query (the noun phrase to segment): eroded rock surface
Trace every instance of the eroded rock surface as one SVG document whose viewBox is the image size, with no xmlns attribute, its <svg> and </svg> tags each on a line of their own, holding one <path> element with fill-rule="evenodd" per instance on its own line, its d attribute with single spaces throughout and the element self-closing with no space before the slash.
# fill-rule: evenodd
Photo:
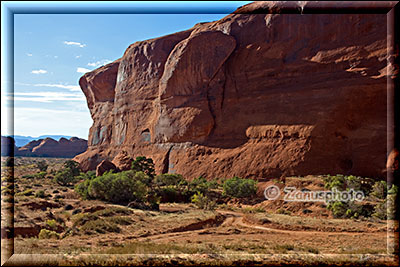
<svg viewBox="0 0 400 267">
<path fill-rule="evenodd" d="M 383 177 L 387 158 L 386 151 L 386 64 L 386 14 L 241 14 L 259 10 L 273 10 L 276 4 L 257 2 L 246 6 L 218 21 L 197 24 L 189 30 L 132 44 L 118 60 L 86 74 L 80 80 L 80 85 L 87 98 L 88 105 L 94 122 L 90 131 L 87 151 L 75 158 L 85 170 L 94 169 L 104 158 L 118 165 L 121 159 L 145 156 L 153 158 L 157 172 L 179 173 L 190 179 L 199 176 L 211 178 L 239 176 L 257 179 L 290 175 L 325 174 L 350 174 L 374 177 Z"/>
</svg>

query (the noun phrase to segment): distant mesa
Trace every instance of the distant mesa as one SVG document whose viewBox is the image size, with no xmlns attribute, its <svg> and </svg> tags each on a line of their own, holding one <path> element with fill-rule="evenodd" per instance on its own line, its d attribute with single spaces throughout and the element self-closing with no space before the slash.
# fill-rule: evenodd
<svg viewBox="0 0 400 267">
<path fill-rule="evenodd" d="M 42 135 L 37 137 L 27 136 L 17 135 L 13 135 L 9 137 L 13 137 L 15 141 L 15 145 L 18 147 L 22 147 L 23 146 L 34 140 L 44 139 L 48 137 L 49 137 L 57 141 L 58 141 L 62 138 L 70 139 L 73 136 L 59 135 Z"/>
<path fill-rule="evenodd" d="M 1 136 L 1 155 L 6 156 L 11 155 L 13 151 L 15 156 L 21 156 L 44 157 L 56 157 L 71 158 L 87 150 L 87 140 L 75 137 L 70 137 L 69 139 L 62 137 L 58 141 L 53 139 L 54 138 L 47 137 L 43 139 L 33 140 L 21 147 L 16 146 L 16 143 L 13 137 L 6 136 Z"/>
</svg>

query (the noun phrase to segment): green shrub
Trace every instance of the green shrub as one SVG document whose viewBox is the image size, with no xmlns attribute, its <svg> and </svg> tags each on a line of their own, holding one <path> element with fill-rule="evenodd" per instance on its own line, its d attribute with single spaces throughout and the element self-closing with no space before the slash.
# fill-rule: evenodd
<svg viewBox="0 0 400 267">
<path fill-rule="evenodd" d="M 57 228 L 57 224 L 56 220 L 52 219 L 48 220 L 47 219 L 46 223 L 51 229 L 56 230 Z"/>
<path fill-rule="evenodd" d="M 86 172 L 82 172 L 77 176 L 77 180 L 91 180 L 95 178 L 96 178 L 96 172 L 94 171 L 88 171 L 85 173 Z"/>
<path fill-rule="evenodd" d="M 75 180 L 75 175 L 74 177 L 72 169 L 68 168 L 64 168 L 66 169 L 59 170 L 54 177 L 55 182 L 63 186 L 68 186 L 72 184 Z"/>
<path fill-rule="evenodd" d="M 63 165 L 64 169 L 70 169 L 72 173 L 73 177 L 78 176 L 80 175 L 80 172 L 79 163 L 78 163 L 75 161 L 71 160 L 67 160 Z"/>
<path fill-rule="evenodd" d="M 397 201 L 396 203 L 397 195 L 397 190 L 396 193 L 388 193 L 386 203 L 387 201 L 387 219 L 391 220 L 398 219 L 397 214 Z"/>
<path fill-rule="evenodd" d="M 88 189 L 90 185 L 91 181 L 92 180 L 87 179 L 82 182 L 75 185 L 75 190 L 82 198 L 86 200 L 91 199 Z"/>
<path fill-rule="evenodd" d="M 371 195 L 377 197 L 379 199 L 385 199 L 387 194 L 387 185 L 386 181 L 378 181 L 373 185 Z"/>
<path fill-rule="evenodd" d="M 33 191 L 32 189 L 28 189 L 22 192 L 17 193 L 16 196 L 29 196 L 33 195 Z"/>
<path fill-rule="evenodd" d="M 139 156 L 141 157 L 137 157 L 132 163 L 131 169 L 136 172 L 142 172 L 152 179 L 155 177 L 155 172 L 154 163 L 152 159 L 151 158 L 147 158 L 143 156 Z"/>
<path fill-rule="evenodd" d="M 194 203 L 198 208 L 208 210 L 215 210 L 216 206 L 216 202 L 211 200 L 206 196 L 205 196 L 201 193 L 197 193 L 193 195 L 191 199 L 192 203 Z"/>
<path fill-rule="evenodd" d="M 338 190 L 344 190 L 345 188 L 345 176 L 341 175 L 332 176 L 328 175 L 325 177 L 324 178 L 325 188 L 331 190 L 334 188 L 336 188 Z"/>
<path fill-rule="evenodd" d="M 387 218 L 388 211 L 387 208 L 387 203 L 386 198 L 385 200 L 375 205 L 373 214 L 371 215 L 374 217 L 382 220 L 386 220 Z"/>
<path fill-rule="evenodd" d="M 392 186 L 387 192 L 386 198 L 381 202 L 377 204 L 374 208 L 374 213 L 371 215 L 382 220 L 390 219 L 388 220 L 396 219 L 397 217 L 397 204 L 396 200 L 398 191 L 398 187 L 396 185 L 392 185 Z M 377 194 L 381 197 L 382 195 Z M 380 192 L 379 189 L 378 192 Z"/>
<path fill-rule="evenodd" d="M 257 191 L 256 181 L 255 181 L 251 179 L 243 179 L 238 177 L 234 177 L 225 181 L 223 185 L 224 194 L 231 197 L 242 198 L 249 197 L 255 195 Z"/>
<path fill-rule="evenodd" d="M 280 208 L 275 212 L 278 214 L 291 215 L 291 212 L 287 210 Z"/>
<path fill-rule="evenodd" d="M 99 199 L 119 204 L 127 204 L 134 201 L 140 203 L 149 203 L 151 207 L 156 208 L 158 205 L 159 200 L 156 195 L 154 190 L 152 189 L 151 178 L 143 172 L 136 172 L 131 170 L 117 173 L 107 172 L 102 175 L 92 179 L 88 179 L 80 183 L 75 186 L 75 191 L 85 199 Z"/>
<path fill-rule="evenodd" d="M 54 231 L 49 230 L 45 229 L 41 229 L 41 230 L 38 236 L 39 239 L 59 239 L 60 237 L 60 235 Z"/>
<path fill-rule="evenodd" d="M 159 186 L 176 186 L 180 184 L 185 179 L 179 174 L 160 174 L 155 177 L 155 184 Z"/>
<path fill-rule="evenodd" d="M 54 177 L 55 182 L 63 186 L 68 186 L 79 180 L 80 171 L 78 163 L 72 160 L 66 160 L 68 161 L 64 162 L 63 167 L 61 170 L 57 171 Z"/>
<path fill-rule="evenodd" d="M 46 194 L 44 190 L 40 190 L 35 193 L 35 197 L 40 198 L 45 198 L 46 196 Z"/>
<path fill-rule="evenodd" d="M 214 180 L 210 181 L 209 181 L 203 177 L 199 177 L 194 179 L 188 184 L 188 194 L 193 195 L 196 193 L 201 193 L 205 195 L 209 195 L 208 194 L 211 189 L 215 189 L 219 186 L 218 182 Z"/>
<path fill-rule="evenodd" d="M 34 173 L 36 174 L 23 175 L 22 178 L 33 179 L 44 179 L 47 174 L 45 171 L 44 172 Z"/>
<path fill-rule="evenodd" d="M 48 163 L 47 165 L 46 161 L 43 160 L 36 163 L 36 168 L 38 168 L 40 172 L 46 172 L 48 167 Z"/>
<path fill-rule="evenodd" d="M 47 173 L 46 171 L 41 171 L 41 172 L 34 174 L 33 177 L 35 179 L 44 179 L 46 177 Z"/>
<path fill-rule="evenodd" d="M 370 205 L 366 205 L 360 204 L 356 202 L 351 201 L 347 202 L 335 201 L 334 202 L 328 203 L 327 208 L 328 210 L 332 211 L 332 213 L 335 218 L 350 218 L 355 219 L 361 217 L 359 216 L 365 217 L 369 217 L 372 215 L 374 207 Z"/>
<path fill-rule="evenodd" d="M 125 172 L 115 173 L 107 172 L 101 176 L 97 177 L 91 181 L 88 190 L 89 196 L 95 198 L 101 199 L 115 203 L 125 204 L 132 201 L 145 202 L 147 194 L 149 189 L 146 184 L 149 178 L 147 175 L 142 172 L 126 171 Z"/>
<path fill-rule="evenodd" d="M 364 195 L 368 195 L 372 189 L 373 183 L 374 185 L 374 180 L 370 178 L 365 178 L 357 176 L 350 175 L 348 176 L 338 174 L 334 176 L 328 175 L 324 177 L 323 176 L 324 184 L 325 188 L 331 190 L 335 188 L 340 191 L 342 191 L 348 189 L 352 189 L 355 191 L 363 191 Z"/>
<path fill-rule="evenodd" d="M 332 211 L 332 215 L 333 214 L 335 218 L 340 218 L 345 216 L 348 209 L 347 205 L 343 202 L 339 201 L 335 201 L 335 202 L 330 203 L 327 205 L 327 209 Z"/>
<path fill-rule="evenodd" d="M 121 231 L 120 227 L 115 223 L 106 221 L 105 219 L 95 219 L 97 220 L 92 220 L 85 223 L 81 228 L 82 231 L 87 234 L 92 234 L 96 232 L 102 234 L 110 232 L 115 232 L 117 233 Z"/>
</svg>

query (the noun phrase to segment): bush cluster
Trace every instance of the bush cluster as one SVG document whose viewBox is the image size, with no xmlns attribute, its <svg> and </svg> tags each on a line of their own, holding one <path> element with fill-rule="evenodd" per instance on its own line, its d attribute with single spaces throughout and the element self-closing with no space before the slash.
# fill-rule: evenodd
<svg viewBox="0 0 400 267">
<path fill-rule="evenodd" d="M 60 185 L 64 186 L 68 186 L 72 184 L 76 181 L 77 181 L 77 178 L 80 174 L 79 164 L 76 162 L 72 160 L 68 160 L 63 164 L 63 168 L 61 170 L 57 171 L 54 177 L 54 181 Z"/>
<path fill-rule="evenodd" d="M 396 219 L 397 217 L 397 204 L 396 200 L 398 195 L 398 188 L 397 186 L 393 184 L 389 190 L 387 190 L 387 186 L 385 187 L 386 191 L 386 195 L 384 195 L 384 200 L 375 206 L 373 215 L 372 216 L 383 220 L 390 219 L 388 220 Z M 382 195 L 377 194 L 381 197 Z"/>
<path fill-rule="evenodd" d="M 40 172 L 33 174 L 27 175 L 23 175 L 22 178 L 33 179 L 44 179 L 46 177 L 47 173 L 46 171 L 40 171 Z"/>
<path fill-rule="evenodd" d="M 226 180 L 223 185 L 224 193 L 226 195 L 232 197 L 239 198 L 243 198 L 250 197 L 256 194 L 257 190 L 256 181 L 251 179 L 244 179 L 237 177 L 233 177 L 233 178 Z"/>
<path fill-rule="evenodd" d="M 60 235 L 54 231 L 45 229 L 41 229 L 41 230 L 38 236 L 39 239 L 59 239 L 60 237 Z"/>
<path fill-rule="evenodd" d="M 354 202 L 344 202 L 336 201 L 328 203 L 327 208 L 337 218 L 349 218 L 370 217 L 372 216 L 381 219 L 390 219 L 396 217 L 396 207 L 397 187 L 393 184 L 389 191 L 386 181 L 374 181 L 374 179 L 358 177 L 350 175 L 350 176 L 339 175 L 331 176 L 329 175 L 324 177 L 325 187 L 331 191 L 334 187 L 338 190 L 348 190 L 352 189 L 358 191 L 362 191 L 366 197 L 375 202 L 378 202 L 374 205 Z"/>
<path fill-rule="evenodd" d="M 196 178 L 191 181 L 186 180 L 179 174 L 165 174 L 155 175 L 155 169 L 152 159 L 144 157 L 137 157 L 132 163 L 131 170 L 114 173 L 111 171 L 97 177 L 93 172 L 82 173 L 76 178 L 82 181 L 75 186 L 75 191 L 85 199 L 99 199 L 119 204 L 128 204 L 132 207 L 157 209 L 160 202 L 192 202 L 200 208 L 207 209 L 214 209 L 216 205 L 216 201 L 221 195 L 220 187 L 223 187 L 223 196 L 241 198 L 253 196 L 257 192 L 256 181 L 249 179 L 244 179 L 237 177 L 226 180 L 222 185 L 216 180 L 209 181 L 203 177 Z M 62 175 L 65 171 L 58 174 Z"/>
<path fill-rule="evenodd" d="M 195 193 L 191 198 L 191 202 L 195 204 L 198 208 L 208 210 L 215 210 L 216 206 L 217 206 L 215 201 L 212 200 L 206 196 L 205 196 L 201 193 Z"/>
<path fill-rule="evenodd" d="M 36 163 L 36 167 L 38 168 L 40 172 L 46 172 L 48 168 L 48 163 L 47 165 L 46 161 L 42 160 L 43 161 L 40 161 Z"/>
</svg>

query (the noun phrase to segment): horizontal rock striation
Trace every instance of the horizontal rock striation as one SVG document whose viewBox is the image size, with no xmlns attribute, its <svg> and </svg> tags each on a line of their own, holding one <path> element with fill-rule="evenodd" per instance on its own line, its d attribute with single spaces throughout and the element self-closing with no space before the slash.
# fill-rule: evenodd
<svg viewBox="0 0 400 267">
<path fill-rule="evenodd" d="M 387 46 L 386 14 L 252 14 L 252 11 L 273 10 L 276 3 L 257 2 L 240 8 L 246 12 L 237 12 L 214 22 L 197 24 L 189 30 L 149 40 L 137 42 L 129 46 L 121 58 L 84 75 L 79 82 L 86 99 L 94 123 L 90 129 L 87 151 L 75 158 L 84 170 L 94 169 L 103 160 L 113 161 L 117 168 L 126 168 L 127 157 L 145 156 L 153 158 L 157 172 L 179 173 L 189 178 L 201 176 L 210 178 L 239 176 L 257 179 L 288 175 L 333 174 L 339 173 L 384 178 L 386 159 L 386 110 Z M 125 158 L 124 166 L 118 166 L 120 158 Z"/>
</svg>

